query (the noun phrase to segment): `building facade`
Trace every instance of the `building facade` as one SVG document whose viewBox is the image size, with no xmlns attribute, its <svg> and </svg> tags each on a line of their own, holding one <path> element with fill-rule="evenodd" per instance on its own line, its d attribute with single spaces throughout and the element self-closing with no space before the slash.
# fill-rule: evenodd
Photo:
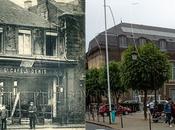
<svg viewBox="0 0 175 130">
<path fill-rule="evenodd" d="M 160 94 L 161 98 L 170 97 L 175 101 L 175 87 L 174 82 L 175 84 L 174 76 L 175 72 L 174 70 L 175 50 L 175 29 L 172 29 L 157 27 L 143 25 L 128 23 L 121 23 L 107 30 L 108 41 L 109 59 L 110 61 L 114 60 L 116 61 L 120 61 L 122 57 L 122 52 L 126 49 L 127 49 L 129 45 L 133 45 L 135 44 L 138 46 L 140 46 L 147 43 L 151 41 L 152 42 L 163 51 L 167 53 L 169 55 L 169 59 L 172 65 L 172 75 L 171 80 L 167 83 L 165 85 L 163 89 L 159 90 L 158 94 Z M 100 34 L 96 36 L 90 41 L 88 51 L 86 55 L 87 55 L 87 68 L 90 69 L 95 68 L 99 68 L 105 65 L 105 59 L 106 61 L 105 54 L 105 34 L 106 33 L 102 32 Z M 153 94 L 149 96 L 153 96 L 155 94 Z M 134 96 L 132 93 L 130 95 Z"/>
<path fill-rule="evenodd" d="M 50 1 L 42 0 L 38 0 L 38 5 L 33 8 L 32 12 L 28 7 L 25 9 L 7 0 L 0 0 L 0 52 L 0 91 L 1 89 L 0 103 L 6 105 L 12 118 L 19 117 L 21 121 L 23 117 L 27 117 L 26 109 L 31 101 L 37 106 L 38 112 L 38 118 L 46 119 L 50 119 L 54 122 L 63 123 L 84 123 L 84 66 L 83 62 L 84 52 L 84 12 L 79 10 L 79 13 L 75 14 L 71 12 L 69 13 L 62 12 L 61 14 L 53 16 L 54 12 L 50 11 L 45 14 L 40 15 L 33 10 L 45 8 L 42 4 L 48 5 Z M 69 28 L 63 24 L 69 25 L 71 20 L 67 20 L 67 16 L 77 20 L 76 17 L 80 17 L 82 21 L 73 21 L 76 27 L 79 26 L 78 29 Z M 69 43 L 68 39 L 70 39 L 71 34 L 66 31 L 70 31 L 73 29 L 76 37 L 73 44 Z M 31 1 L 27 1 L 26 4 L 31 6 Z M 47 6 L 48 11 L 53 7 Z M 57 6 L 55 10 L 60 10 Z M 70 44 L 73 46 L 70 50 Z M 76 110 L 80 108 L 80 111 Z M 52 0 L 52 2 L 56 2 Z"/>
</svg>

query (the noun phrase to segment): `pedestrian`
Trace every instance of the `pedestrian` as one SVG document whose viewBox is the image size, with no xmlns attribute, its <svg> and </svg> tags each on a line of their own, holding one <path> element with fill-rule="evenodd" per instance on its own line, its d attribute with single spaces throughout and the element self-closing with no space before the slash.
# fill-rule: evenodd
<svg viewBox="0 0 175 130">
<path fill-rule="evenodd" d="M 151 115 L 153 114 L 154 110 L 154 102 L 150 102 L 149 104 L 149 108 Z"/>
<path fill-rule="evenodd" d="M 3 105 L 1 111 L 1 130 L 7 129 L 6 121 L 7 115 L 7 110 L 5 105 Z"/>
<path fill-rule="evenodd" d="M 30 125 L 30 129 L 34 129 L 33 128 L 35 129 L 36 118 L 36 114 L 37 110 L 36 105 L 35 107 L 33 102 L 30 102 L 29 111 L 29 115 Z"/>
<path fill-rule="evenodd" d="M 175 125 L 175 103 L 173 103 L 172 106 L 172 119 L 173 117 L 172 123 L 174 123 Z"/>
<path fill-rule="evenodd" d="M 164 111 L 166 115 L 166 118 L 165 123 L 168 123 L 170 128 L 171 126 L 172 128 L 171 121 L 171 115 L 172 117 L 171 113 L 172 115 L 171 111 L 172 113 L 171 107 L 172 109 L 172 103 L 171 98 L 168 98 L 168 102 L 164 105 Z"/>
</svg>

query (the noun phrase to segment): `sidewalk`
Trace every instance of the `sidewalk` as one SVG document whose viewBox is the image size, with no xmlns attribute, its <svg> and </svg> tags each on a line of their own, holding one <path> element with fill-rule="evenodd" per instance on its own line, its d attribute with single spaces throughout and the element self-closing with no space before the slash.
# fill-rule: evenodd
<svg viewBox="0 0 175 130">
<path fill-rule="evenodd" d="M 114 129 L 115 130 L 149 130 L 149 120 L 144 120 L 143 116 L 143 112 L 136 112 L 138 113 L 129 114 L 131 115 L 126 115 L 122 116 L 123 118 L 123 128 L 121 128 L 121 117 L 117 117 L 116 121 L 117 122 L 111 125 L 108 123 L 109 121 L 108 117 L 105 118 L 105 122 L 102 121 L 102 116 L 99 123 L 97 120 L 97 117 L 95 117 L 95 121 L 93 121 L 91 117 L 90 121 L 86 116 L 87 122 L 92 123 L 99 125 L 106 126 Z M 150 130 L 171 130 L 175 129 L 175 125 L 173 123 L 173 127 L 171 128 L 167 125 L 169 124 L 161 123 L 155 123 L 151 122 L 152 129 Z"/>
<path fill-rule="evenodd" d="M 79 130 L 84 130 L 85 129 L 85 125 L 79 124 L 70 124 L 68 125 L 61 125 L 63 126 L 59 125 L 36 125 L 36 129 L 63 129 L 61 130 L 66 129 L 64 130 L 70 129 L 75 130 L 73 129 L 77 130 L 81 129 Z M 29 125 L 7 125 L 7 128 L 10 129 L 29 129 L 30 128 Z"/>
</svg>

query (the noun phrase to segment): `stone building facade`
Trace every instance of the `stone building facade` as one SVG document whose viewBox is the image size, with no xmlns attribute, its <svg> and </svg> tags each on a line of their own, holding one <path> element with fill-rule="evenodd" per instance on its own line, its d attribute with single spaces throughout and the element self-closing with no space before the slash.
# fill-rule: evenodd
<svg viewBox="0 0 175 130">
<path fill-rule="evenodd" d="M 134 45 L 134 43 L 138 46 L 148 43 L 150 41 L 152 42 L 163 51 L 167 52 L 168 56 L 169 54 L 169 59 L 172 64 L 172 75 L 171 80 L 167 83 L 165 85 L 163 89 L 158 92 L 161 96 L 162 99 L 166 97 L 171 97 L 175 102 L 175 85 L 174 87 L 175 79 L 175 75 L 174 77 L 175 71 L 174 63 L 175 57 L 175 29 L 173 29 L 157 27 L 142 25 L 129 23 L 121 23 L 107 30 L 108 40 L 109 60 L 111 61 L 113 60 L 120 61 L 122 57 L 121 56 L 122 52 L 126 49 L 127 49 L 129 45 Z M 105 65 L 105 53 L 105 34 L 106 33 L 102 32 L 100 34 L 96 36 L 90 41 L 88 51 L 86 55 L 87 55 L 87 67 L 88 69 L 95 68 L 99 68 Z"/>
<path fill-rule="evenodd" d="M 26 108 L 32 100 L 38 109 L 38 118 L 47 118 L 60 123 L 84 123 L 84 67 L 83 61 L 84 53 L 84 13 L 80 10 L 75 14 L 71 12 L 66 14 L 63 10 L 59 15 L 51 10 L 62 10 L 57 7 L 49 4 L 51 0 L 38 0 L 38 5 L 34 7 L 30 7 L 31 9 L 25 9 L 7 0 L 0 0 L 0 66 L 0 103 L 6 105 L 11 116 L 15 118 L 17 115 L 21 119 L 27 117 Z M 62 22 L 68 25 L 70 21 L 65 21 L 70 15 L 72 19 L 77 19 L 74 17 L 80 17 L 82 21 L 73 22 L 79 27 L 76 31 L 76 36 L 79 36 L 74 42 L 71 50 L 67 39 L 69 39 L 69 31 L 73 28 L 68 29 L 68 26 L 61 24 Z M 48 13 L 39 15 L 37 11 L 36 15 L 34 10 L 41 10 L 45 9 L 44 2 L 47 5 Z M 82 108 L 78 112 L 77 108 Z"/>
</svg>

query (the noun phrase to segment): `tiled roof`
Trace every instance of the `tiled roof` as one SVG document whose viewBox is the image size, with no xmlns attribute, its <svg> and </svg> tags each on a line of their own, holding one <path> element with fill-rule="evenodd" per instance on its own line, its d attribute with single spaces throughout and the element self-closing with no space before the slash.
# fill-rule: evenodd
<svg viewBox="0 0 175 130">
<path fill-rule="evenodd" d="M 130 38 L 132 38 L 133 37 L 139 39 L 137 38 L 143 37 L 150 40 L 157 41 L 157 40 L 164 39 L 169 42 L 174 42 L 175 44 L 175 29 L 165 28 L 161 27 L 157 27 L 144 25 L 135 24 L 127 23 L 121 23 L 107 30 L 108 38 L 108 42 L 109 46 L 117 46 L 117 36 L 122 35 L 124 35 Z M 105 38 L 105 32 L 101 32 L 98 36 L 97 35 L 95 40 L 95 38 L 90 41 L 88 51 L 92 50 L 93 48 L 97 47 L 97 41 L 99 42 L 100 46 L 105 46 L 105 41 L 104 36 Z"/>
<path fill-rule="evenodd" d="M 51 24 L 47 21 L 41 17 L 33 13 L 32 13 L 25 9 L 8 0 L 0 0 L 0 23 L 5 24 L 9 24 L 25 26 L 42 27 L 46 28 L 50 28 L 51 26 Z"/>
</svg>

